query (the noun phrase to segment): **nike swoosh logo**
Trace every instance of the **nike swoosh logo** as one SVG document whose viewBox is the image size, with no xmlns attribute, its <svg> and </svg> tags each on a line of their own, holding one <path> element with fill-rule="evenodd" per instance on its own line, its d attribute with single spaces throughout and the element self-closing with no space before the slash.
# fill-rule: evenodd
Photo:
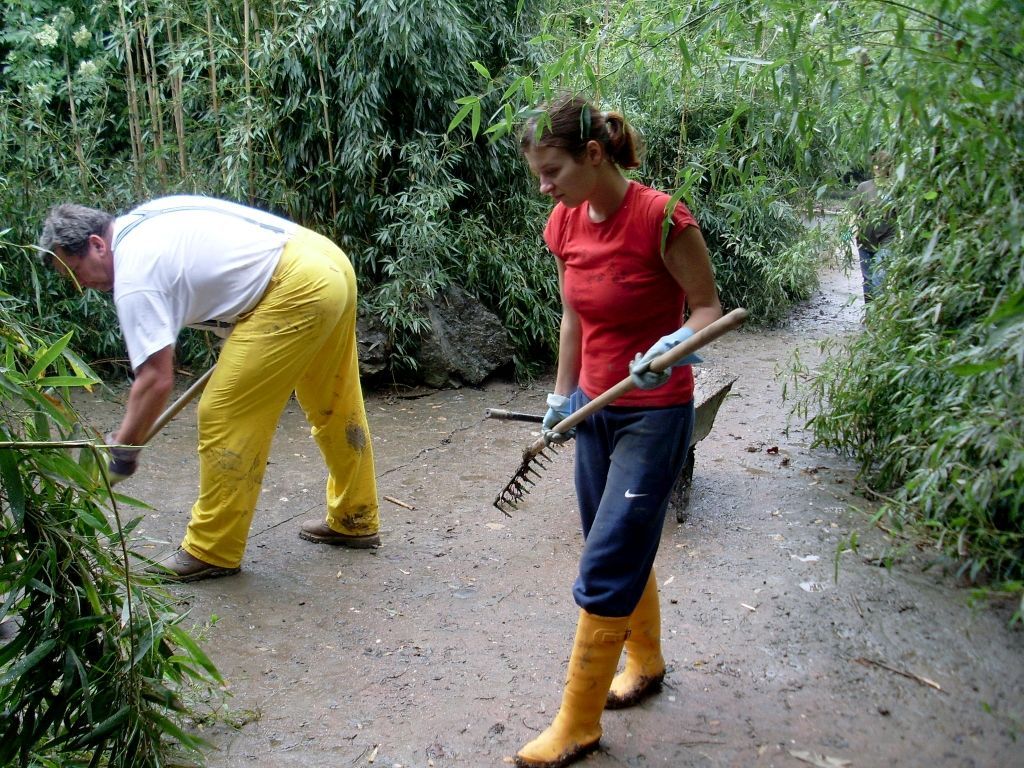
<svg viewBox="0 0 1024 768">
<path fill-rule="evenodd" d="M 650 495 L 646 493 L 634 493 L 627 489 L 624 494 L 625 498 L 629 499 L 641 497 Z"/>
</svg>

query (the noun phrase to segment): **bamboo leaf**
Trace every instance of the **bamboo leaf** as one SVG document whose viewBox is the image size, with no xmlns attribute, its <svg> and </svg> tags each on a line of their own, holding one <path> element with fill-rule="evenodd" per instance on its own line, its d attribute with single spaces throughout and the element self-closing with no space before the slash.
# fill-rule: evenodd
<svg viewBox="0 0 1024 768">
<path fill-rule="evenodd" d="M 218 682 L 223 682 L 219 672 L 211 660 L 190 635 L 177 625 L 168 625 L 167 630 L 169 635 L 173 641 L 187 652 L 189 659 L 195 661 L 214 679 Z"/>
<path fill-rule="evenodd" d="M 105 518 L 97 514 L 92 510 L 85 508 L 77 510 L 77 516 L 78 520 L 84 523 L 87 530 L 95 531 L 106 534 L 111 534 L 111 529 L 109 523 Z"/>
<path fill-rule="evenodd" d="M 100 378 L 96 376 L 89 365 L 84 362 L 76 352 L 71 349 L 64 349 L 63 356 L 77 376 L 90 382 L 78 386 L 90 387 L 101 382 Z"/>
<path fill-rule="evenodd" d="M 479 133 L 481 121 L 481 107 L 479 101 L 472 107 L 471 130 L 472 134 L 475 138 Z"/>
<path fill-rule="evenodd" d="M 210 743 L 198 735 L 192 734 L 185 731 L 173 721 L 155 711 L 151 711 L 147 713 L 147 719 L 157 725 L 161 731 L 170 735 L 185 747 L 196 750 L 210 747 Z"/>
<path fill-rule="evenodd" d="M 96 383 L 96 379 L 88 377 L 75 375 L 77 376 L 56 376 L 42 377 L 37 380 L 37 384 L 41 387 L 87 387 Z"/>
<path fill-rule="evenodd" d="M 950 370 L 957 376 L 966 377 L 974 376 L 990 372 L 1001 368 L 1006 365 L 1006 361 L 989 361 L 982 363 L 966 363 L 952 366 Z"/>
<path fill-rule="evenodd" d="M 56 342 L 41 353 L 37 358 L 33 365 L 26 374 L 26 378 L 29 380 L 37 379 L 53 361 L 60 357 L 73 336 L 73 332 L 68 332 Z"/>
<path fill-rule="evenodd" d="M 26 495 L 22 477 L 18 468 L 18 454 L 16 450 L 0 448 L 0 477 L 3 481 L 3 485 L 6 492 L 7 500 L 13 515 L 14 525 L 20 528 L 23 524 L 26 512 Z"/>
<path fill-rule="evenodd" d="M 993 310 L 991 315 L 987 318 L 986 322 L 990 324 L 999 324 L 1007 320 L 1019 317 L 1024 315 L 1024 290 L 1020 290 L 996 306 Z"/>
<path fill-rule="evenodd" d="M 0 668 L 4 667 L 21 653 L 24 648 L 28 645 L 31 639 L 28 633 L 18 633 L 14 638 L 0 648 Z"/>
<path fill-rule="evenodd" d="M 666 203 L 661 228 L 661 238 L 660 245 L 661 253 L 664 254 L 667 246 L 667 241 L 672 225 L 672 217 L 678 204 L 687 190 L 684 186 L 677 189 Z"/>
<path fill-rule="evenodd" d="M 125 705 L 112 715 L 94 726 L 91 730 L 72 741 L 70 746 L 74 748 L 81 748 L 104 740 L 125 722 L 131 713 L 131 706 Z"/>
<path fill-rule="evenodd" d="M 512 96 L 523 88 L 524 78 L 520 77 L 514 80 L 506 89 L 501 96 L 501 102 L 507 102 Z"/>
<path fill-rule="evenodd" d="M 463 105 L 454 116 L 448 126 L 446 132 L 450 133 L 453 129 L 463 122 L 473 109 L 475 103 L 471 102 Z"/>
<path fill-rule="evenodd" d="M 483 77 L 488 80 L 492 79 L 491 75 L 489 71 L 483 64 L 475 60 L 470 62 L 471 66 Z"/>
<path fill-rule="evenodd" d="M 57 642 L 55 639 L 48 639 L 40 644 L 0 675 L 0 686 L 6 685 L 19 678 L 47 658 L 56 646 Z"/>
</svg>

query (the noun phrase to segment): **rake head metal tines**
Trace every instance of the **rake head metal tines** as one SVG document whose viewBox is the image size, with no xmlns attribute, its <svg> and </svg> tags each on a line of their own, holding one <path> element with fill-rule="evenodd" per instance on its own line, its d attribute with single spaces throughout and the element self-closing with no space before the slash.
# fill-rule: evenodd
<svg viewBox="0 0 1024 768">
<path fill-rule="evenodd" d="M 511 517 L 510 510 L 514 510 L 536 484 L 531 474 L 539 480 L 542 476 L 539 471 L 546 469 L 551 463 L 553 457 L 545 452 L 545 448 L 550 448 L 554 454 L 555 450 L 554 445 L 547 445 L 540 441 L 539 447 L 532 446 L 524 451 L 522 460 L 518 469 L 503 489 L 494 500 L 493 505 L 507 517 Z"/>
</svg>

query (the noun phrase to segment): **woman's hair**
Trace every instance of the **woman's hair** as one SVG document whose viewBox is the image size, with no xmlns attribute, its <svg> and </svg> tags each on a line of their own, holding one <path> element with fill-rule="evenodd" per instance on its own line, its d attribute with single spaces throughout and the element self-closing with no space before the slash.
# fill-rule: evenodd
<svg viewBox="0 0 1024 768">
<path fill-rule="evenodd" d="M 619 113 L 598 111 L 582 98 L 575 96 L 564 96 L 544 107 L 543 114 L 528 119 L 520 138 L 520 151 L 541 147 L 553 147 L 565 149 L 574 159 L 579 160 L 584 155 L 588 141 L 596 141 L 602 146 L 607 157 L 621 168 L 629 169 L 639 167 L 638 150 L 639 141 L 636 133 Z"/>
<path fill-rule="evenodd" d="M 45 222 L 38 243 L 43 260 L 47 259 L 49 254 L 59 247 L 72 256 L 79 257 L 87 253 L 89 236 L 93 234 L 104 235 L 114 219 L 112 215 L 99 210 L 75 204 L 61 204 L 52 208 Z"/>
</svg>

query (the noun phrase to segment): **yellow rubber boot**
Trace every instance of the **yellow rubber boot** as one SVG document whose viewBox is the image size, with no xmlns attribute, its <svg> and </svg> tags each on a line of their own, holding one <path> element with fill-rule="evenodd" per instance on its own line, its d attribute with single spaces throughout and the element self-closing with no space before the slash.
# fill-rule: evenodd
<svg viewBox="0 0 1024 768">
<path fill-rule="evenodd" d="M 629 617 L 615 618 L 597 616 L 581 610 L 573 650 L 570 658 L 565 687 L 560 708 L 552 724 L 535 739 L 523 747 L 515 757 L 515 765 L 521 768 L 561 768 L 579 759 L 597 748 L 601 734 L 600 720 L 609 687 L 613 678 L 628 630 Z"/>
<path fill-rule="evenodd" d="M 648 581 L 638 604 L 630 618 L 630 634 L 624 645 L 626 658 L 624 670 L 613 679 L 605 705 L 607 709 L 619 709 L 633 706 L 659 690 L 665 675 L 665 664 L 661 649 L 661 621 L 656 577 L 653 568 Z"/>
</svg>

